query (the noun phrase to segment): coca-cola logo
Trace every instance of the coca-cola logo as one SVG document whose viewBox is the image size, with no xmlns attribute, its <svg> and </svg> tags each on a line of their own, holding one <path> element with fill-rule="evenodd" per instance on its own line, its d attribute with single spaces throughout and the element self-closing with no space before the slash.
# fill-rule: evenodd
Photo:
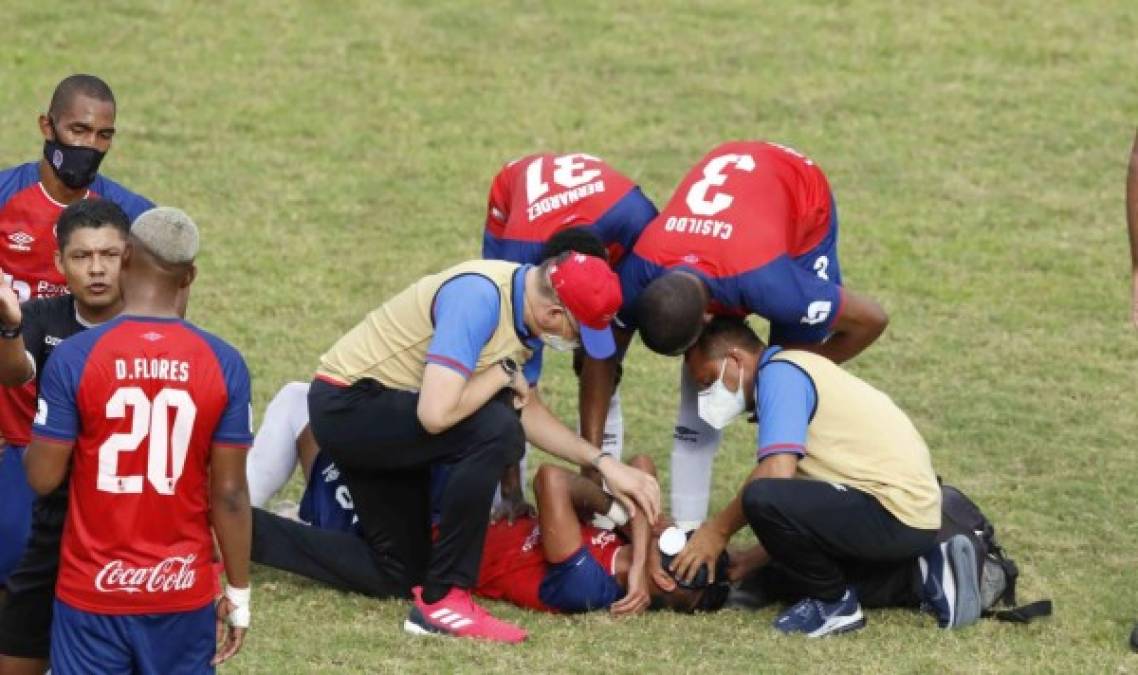
<svg viewBox="0 0 1138 675">
<path fill-rule="evenodd" d="M 189 589 L 194 586 L 195 574 L 192 567 L 197 555 L 192 554 L 185 556 L 173 556 L 165 559 L 150 567 L 129 567 L 119 558 L 107 563 L 95 577 L 95 588 L 101 592 L 114 592 L 137 593 L 145 591 L 150 593 L 178 591 Z"/>
</svg>

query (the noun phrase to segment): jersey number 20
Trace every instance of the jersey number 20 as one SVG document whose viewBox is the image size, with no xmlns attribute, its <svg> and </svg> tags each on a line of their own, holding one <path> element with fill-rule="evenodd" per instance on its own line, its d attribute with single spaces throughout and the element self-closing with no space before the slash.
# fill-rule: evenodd
<svg viewBox="0 0 1138 675">
<path fill-rule="evenodd" d="M 111 419 L 125 419 L 128 406 L 133 414 L 130 433 L 114 433 L 99 447 L 97 487 L 100 491 L 120 494 L 139 493 L 143 492 L 143 475 L 119 476 L 118 465 L 119 453 L 136 451 L 144 440 L 148 440 L 148 457 L 146 478 L 159 494 L 172 495 L 184 468 L 196 414 L 196 406 L 187 391 L 176 389 L 162 389 L 151 401 L 140 387 L 123 387 L 116 390 L 106 404 L 106 418 Z M 175 412 L 172 426 L 169 419 L 171 408 Z"/>
</svg>

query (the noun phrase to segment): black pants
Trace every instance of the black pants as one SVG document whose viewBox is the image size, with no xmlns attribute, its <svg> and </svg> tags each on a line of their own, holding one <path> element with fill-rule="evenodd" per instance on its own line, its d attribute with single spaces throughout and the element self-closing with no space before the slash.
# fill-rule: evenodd
<svg viewBox="0 0 1138 675">
<path fill-rule="evenodd" d="M 338 387 L 319 380 L 313 382 L 308 399 L 312 431 L 318 444 L 338 466 L 351 493 L 363 534 L 385 578 L 390 575 L 392 595 L 406 595 L 410 587 L 422 584 L 434 595 L 452 586 L 471 589 L 476 583 L 494 490 L 506 464 L 519 461 L 526 444 L 519 416 L 511 404 L 511 392 L 504 391 L 467 418 L 440 434 L 429 434 L 420 424 L 416 412 L 419 394 L 389 389 L 372 380 L 362 380 L 349 387 Z M 429 488 L 430 465 L 438 463 L 451 465 L 447 487 L 441 501 L 437 540 L 432 545 Z M 326 553 L 335 558 L 339 553 L 333 548 Z"/>
<path fill-rule="evenodd" d="M 410 583 L 392 557 L 377 554 L 368 543 L 354 533 L 323 529 L 281 517 L 258 508 L 253 508 L 253 533 L 251 557 L 254 562 L 303 576 L 341 590 L 360 593 L 381 599 L 409 596 Z"/>
<path fill-rule="evenodd" d="M 913 560 L 934 545 L 937 532 L 909 527 L 890 514 L 874 497 L 852 488 L 819 481 L 796 479 L 759 479 L 748 485 L 743 492 L 743 510 L 754 532 L 781 572 L 803 596 L 832 601 L 839 599 L 853 581 L 846 573 L 856 570 L 856 577 L 886 586 L 912 584 Z"/>
</svg>

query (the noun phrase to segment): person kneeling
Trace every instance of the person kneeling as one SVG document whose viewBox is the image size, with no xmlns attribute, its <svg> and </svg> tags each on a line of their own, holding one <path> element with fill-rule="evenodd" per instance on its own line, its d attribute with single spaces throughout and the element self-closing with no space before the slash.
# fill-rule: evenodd
<svg viewBox="0 0 1138 675">
<path fill-rule="evenodd" d="M 778 564 L 806 596 L 778 617 L 773 626 L 784 633 L 801 633 L 815 637 L 861 629 L 866 623 L 855 589 L 845 573 L 851 563 L 882 569 L 912 569 L 912 561 L 933 547 L 941 520 L 941 494 L 925 442 L 906 415 L 885 394 L 821 356 L 804 351 L 765 346 L 743 320 L 717 317 L 706 327 L 697 343 L 685 354 L 685 366 L 699 387 L 699 414 L 704 420 L 720 426 L 746 410 L 753 410 L 759 426 L 757 464 L 730 505 L 700 527 L 671 566 L 680 579 L 693 578 L 701 564 L 716 560 L 732 535 L 748 523 L 760 542 L 759 556 Z"/>
</svg>

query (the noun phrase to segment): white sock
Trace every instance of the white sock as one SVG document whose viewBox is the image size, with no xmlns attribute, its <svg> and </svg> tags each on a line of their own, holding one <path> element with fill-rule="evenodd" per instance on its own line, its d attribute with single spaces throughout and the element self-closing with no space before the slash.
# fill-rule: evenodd
<svg viewBox="0 0 1138 675">
<path fill-rule="evenodd" d="M 259 429 L 247 457 L 247 478 L 251 503 L 255 507 L 264 507 L 270 498 L 288 482 L 298 462 L 297 437 L 308 423 L 309 418 L 307 405 L 308 383 L 290 382 L 281 388 L 267 406 Z"/>
<path fill-rule="evenodd" d="M 606 418 L 601 449 L 611 453 L 616 459 L 621 460 L 624 440 L 624 431 L 623 416 L 619 391 L 617 389 L 612 397 Z"/>
<path fill-rule="evenodd" d="M 679 523 L 689 527 L 705 519 L 708 511 L 713 461 L 723 434 L 699 418 L 697 388 L 681 364 L 680 402 L 675 429 L 671 465 L 671 500 L 672 516 Z"/>
</svg>

